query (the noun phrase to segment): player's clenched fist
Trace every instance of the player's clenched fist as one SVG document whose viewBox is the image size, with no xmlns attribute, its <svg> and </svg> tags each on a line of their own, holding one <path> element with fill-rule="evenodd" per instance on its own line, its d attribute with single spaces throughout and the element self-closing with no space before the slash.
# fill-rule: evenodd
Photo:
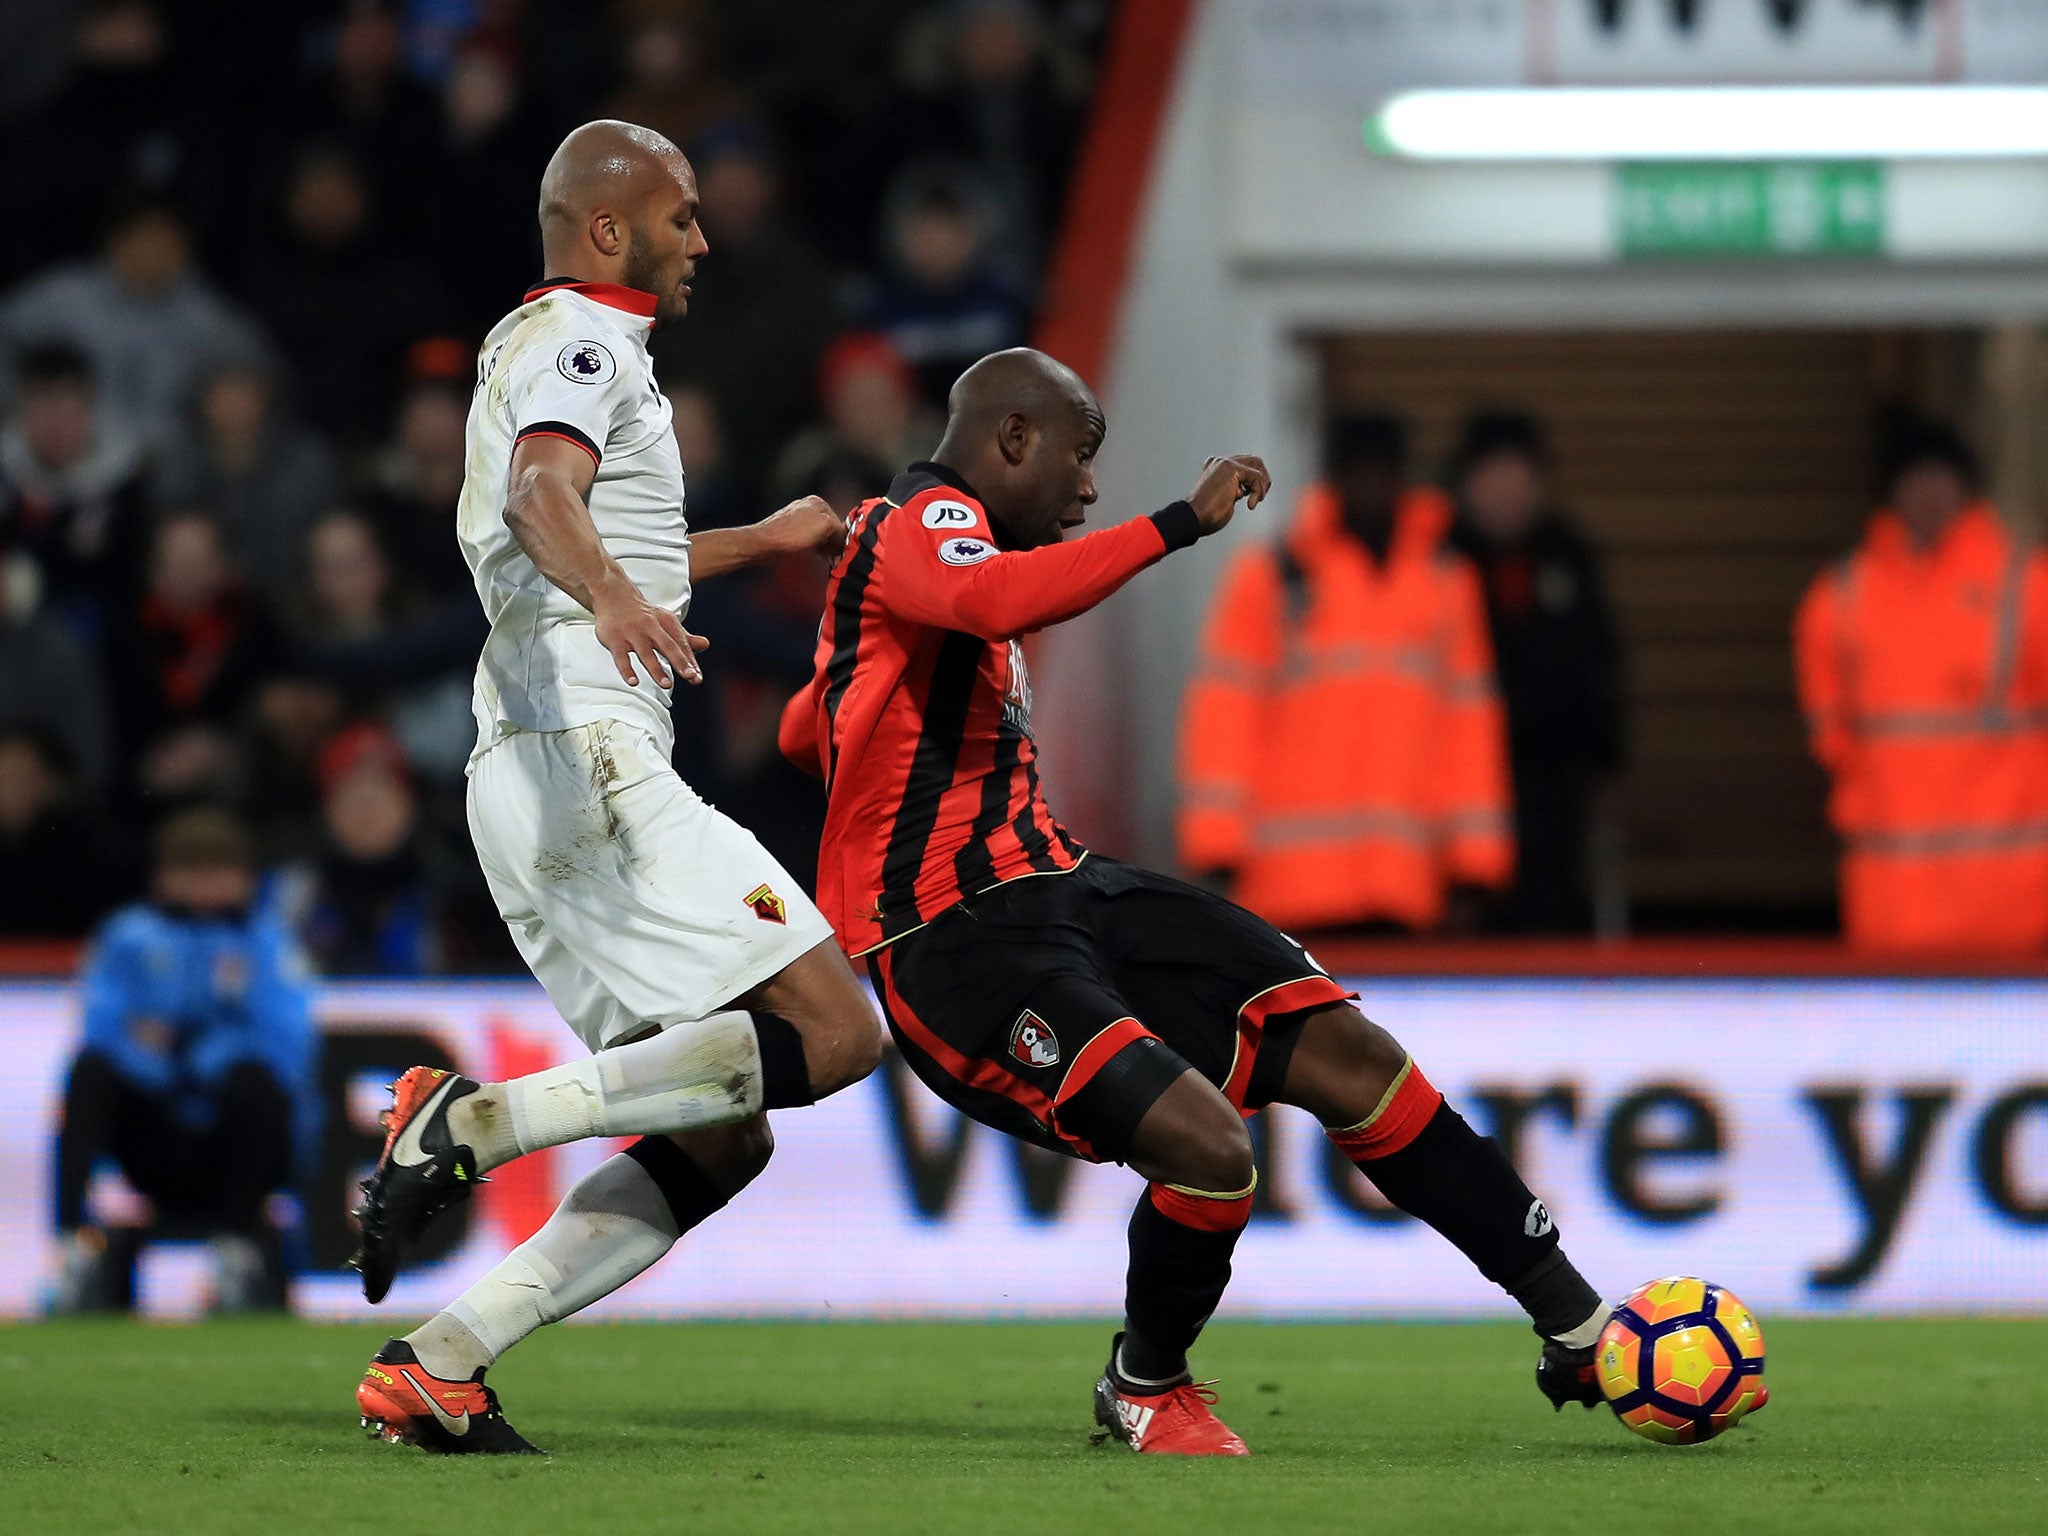
<svg viewBox="0 0 2048 1536">
<path fill-rule="evenodd" d="M 593 609 L 597 638 L 611 655 L 624 682 L 637 687 L 640 680 L 634 664 L 637 659 L 660 688 L 671 689 L 677 678 L 694 685 L 703 681 L 696 654 L 708 648 L 710 641 L 689 633 L 675 613 L 650 603 L 628 583 L 595 597 Z"/>
<path fill-rule="evenodd" d="M 1261 458 L 1248 455 L 1209 458 L 1188 499 L 1196 513 L 1204 534 L 1213 533 L 1228 524 L 1238 500 L 1243 499 L 1249 507 L 1256 507 L 1270 490 L 1272 480 Z"/>
<path fill-rule="evenodd" d="M 835 557 L 843 547 L 846 539 L 846 520 L 819 496 L 806 496 L 788 504 L 761 521 L 761 531 L 775 554 L 795 554 L 814 550 L 828 557 Z"/>
</svg>

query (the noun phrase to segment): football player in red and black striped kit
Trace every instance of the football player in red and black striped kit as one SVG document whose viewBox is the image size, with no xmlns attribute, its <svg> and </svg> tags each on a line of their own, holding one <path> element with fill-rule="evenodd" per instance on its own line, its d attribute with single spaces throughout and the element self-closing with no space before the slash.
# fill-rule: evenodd
<svg viewBox="0 0 2048 1536">
<path fill-rule="evenodd" d="M 1094 1396 L 1097 1422 L 1140 1452 L 1238 1455 L 1246 1447 L 1213 1413 L 1214 1393 L 1191 1378 L 1186 1354 L 1223 1294 L 1257 1179 L 1243 1115 L 1273 1101 L 1304 1107 L 1393 1203 L 1435 1227 L 1526 1308 L 1543 1342 L 1536 1380 L 1553 1404 L 1599 1402 L 1592 1348 L 1609 1309 L 1563 1255 L 1552 1219 L 1493 1142 L 1474 1133 L 1391 1036 L 1365 1019 L 1299 944 L 1216 895 L 1084 850 L 1053 818 L 1039 787 L 1021 637 L 1088 610 L 1148 566 L 1224 527 L 1240 499 L 1256 506 L 1271 482 L 1256 457 L 1211 458 L 1189 496 L 1145 517 L 1069 540 L 1096 498 L 1092 465 L 1107 429 L 1099 403 L 1077 375 L 1041 353 L 1020 349 L 984 357 L 957 381 L 940 449 L 855 513 L 831 582 L 812 684 L 784 711 L 783 751 L 825 779 L 829 797 L 817 894 L 850 956 L 864 958 L 893 1035 L 908 1064 L 938 1095 L 984 1124 L 1080 1159 L 1126 1162 L 1150 1182 L 1130 1221 L 1126 1317 Z"/>
</svg>

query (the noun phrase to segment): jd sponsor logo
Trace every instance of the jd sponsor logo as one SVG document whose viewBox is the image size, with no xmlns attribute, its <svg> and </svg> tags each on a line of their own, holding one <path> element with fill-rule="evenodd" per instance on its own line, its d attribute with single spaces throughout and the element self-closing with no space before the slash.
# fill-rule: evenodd
<svg viewBox="0 0 2048 1536">
<path fill-rule="evenodd" d="M 929 529 L 966 528 L 975 526 L 977 521 L 973 508 L 956 501 L 940 500 L 929 503 L 922 515 L 922 525 Z"/>
</svg>

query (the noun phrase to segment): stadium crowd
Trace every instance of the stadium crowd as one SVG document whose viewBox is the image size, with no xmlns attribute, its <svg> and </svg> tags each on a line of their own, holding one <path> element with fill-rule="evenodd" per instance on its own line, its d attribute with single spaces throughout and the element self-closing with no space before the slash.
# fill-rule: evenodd
<svg viewBox="0 0 2048 1536">
<path fill-rule="evenodd" d="M 248 827 L 267 870 L 263 902 L 286 914 L 322 970 L 376 975 L 518 967 L 468 850 L 460 778 L 473 735 L 467 692 L 484 623 L 452 529 L 476 342 L 541 277 L 532 186 L 553 144 L 576 122 L 611 114 L 656 128 L 687 149 L 697 170 L 717 279 L 655 352 L 689 472 L 692 525 L 739 523 L 812 491 L 847 509 L 928 448 L 945 387 L 967 360 L 1024 339 L 1107 8 L 1084 0 L 615 0 L 357 0 L 278 7 L 253 0 L 30 0 L 0 22 L 0 199 L 25 215 L 0 222 L 0 871 L 0 933 L 74 937 L 144 887 L 147 835 L 180 807 L 229 806 Z M 806 676 L 823 573 L 796 563 L 703 593 L 695 624 L 718 637 L 721 665 L 679 705 L 684 774 L 807 877 L 821 815 L 814 790 L 774 752 L 776 710 Z"/>
<path fill-rule="evenodd" d="M 541 274 L 532 185 L 566 128 L 608 114 L 660 129 L 694 161 L 712 255 L 689 320 L 654 340 L 699 528 L 737 524 L 809 492 L 847 510 L 931 448 L 948 383 L 980 354 L 1026 340 L 1089 97 L 1109 0 L 325 0 L 20 0 L 0 21 L 0 199 L 25 215 L 0 222 L 0 875 L 0 936 L 80 937 L 149 883 L 140 849 L 175 810 L 229 807 L 254 839 L 264 909 L 284 918 L 323 972 L 394 975 L 520 968 L 470 852 L 461 793 L 482 617 L 453 531 L 476 342 Z M 1322 469 L 1279 540 L 1233 560 L 1209 618 L 1183 721 L 1180 862 L 1297 931 L 1586 932 L 1596 903 L 1587 857 L 1625 753 L 1623 660 L 1595 551 L 1557 503 L 1541 423 L 1513 411 L 1475 414 L 1447 466 L 1410 464 L 1403 422 L 1374 414 L 1329 423 Z M 1862 581 L 1821 585 L 1801 617 L 1797 661 L 1816 754 L 1834 777 L 1850 938 L 1890 946 L 2039 948 L 2048 935 L 2048 561 L 2002 535 L 1959 438 L 1922 428 L 1894 454 Z M 807 678 L 824 574 L 805 558 L 698 593 L 692 626 L 716 639 L 716 665 L 677 698 L 679 770 L 809 884 L 823 812 L 816 788 L 775 750 L 778 707 Z"/>
</svg>

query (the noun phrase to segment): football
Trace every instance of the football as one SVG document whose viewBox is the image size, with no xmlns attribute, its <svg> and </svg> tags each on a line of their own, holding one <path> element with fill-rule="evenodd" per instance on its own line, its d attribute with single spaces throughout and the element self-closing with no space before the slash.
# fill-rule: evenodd
<svg viewBox="0 0 2048 1536">
<path fill-rule="evenodd" d="M 1667 1444 L 1698 1444 L 1717 1436 L 1766 1403 L 1764 1339 L 1756 1318 L 1740 1300 L 1724 1288 L 1693 1277 L 1669 1277 L 1643 1284 L 1619 1305 L 1600 1336 L 1594 1361 L 1601 1389 L 1621 1422 L 1645 1438 Z"/>
</svg>

